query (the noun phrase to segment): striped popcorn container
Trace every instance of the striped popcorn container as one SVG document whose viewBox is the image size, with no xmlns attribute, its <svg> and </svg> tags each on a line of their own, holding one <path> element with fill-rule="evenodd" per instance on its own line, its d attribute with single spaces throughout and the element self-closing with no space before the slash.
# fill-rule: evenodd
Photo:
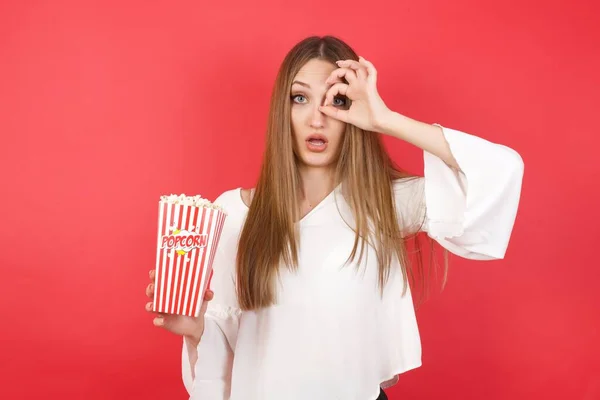
<svg viewBox="0 0 600 400">
<path fill-rule="evenodd" d="M 212 264 L 226 217 L 226 211 L 199 196 L 182 195 L 161 196 L 158 213 L 158 237 L 156 259 L 156 275 L 153 306 L 154 312 L 192 316 L 197 317 L 199 313 L 212 270 Z"/>
</svg>

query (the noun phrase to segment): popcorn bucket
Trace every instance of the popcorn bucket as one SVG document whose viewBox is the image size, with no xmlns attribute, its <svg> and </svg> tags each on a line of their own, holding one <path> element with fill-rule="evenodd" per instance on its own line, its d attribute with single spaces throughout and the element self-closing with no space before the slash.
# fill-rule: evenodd
<svg viewBox="0 0 600 400">
<path fill-rule="evenodd" d="M 198 317 L 212 269 L 212 265 L 226 216 L 224 210 L 199 196 L 162 196 L 159 202 L 158 235 L 156 262 L 156 275 L 153 306 L 154 312 L 191 316 Z"/>
</svg>

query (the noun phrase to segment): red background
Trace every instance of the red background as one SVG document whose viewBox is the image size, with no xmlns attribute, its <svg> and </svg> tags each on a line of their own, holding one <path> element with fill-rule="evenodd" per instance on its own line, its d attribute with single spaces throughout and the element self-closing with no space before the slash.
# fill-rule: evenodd
<svg viewBox="0 0 600 400">
<path fill-rule="evenodd" d="M 598 1 L 488 2 L 458 0 L 339 2 L 236 2 L 166 1 L 5 1 L 0 4 L 0 110 L 2 203 L 0 209 L 2 323 L 0 369 L 2 398 L 141 399 L 186 399 L 180 375 L 180 339 L 152 325 L 152 316 L 144 311 L 147 272 L 154 266 L 158 195 L 166 193 L 199 193 L 212 200 L 224 190 L 254 184 L 260 163 L 270 93 L 278 66 L 291 46 L 309 34 L 337 34 L 378 67 L 380 93 L 391 109 L 416 119 L 460 129 L 519 150 L 526 164 L 520 211 L 505 260 L 485 263 L 453 258 L 447 290 L 432 297 L 418 312 L 423 344 L 423 367 L 402 375 L 399 384 L 388 391 L 391 399 L 600 399 L 600 376 L 598 252 L 600 209 L 597 121 L 600 61 Z M 398 163 L 417 172 L 422 168 L 421 151 L 398 141 L 386 140 Z"/>
</svg>

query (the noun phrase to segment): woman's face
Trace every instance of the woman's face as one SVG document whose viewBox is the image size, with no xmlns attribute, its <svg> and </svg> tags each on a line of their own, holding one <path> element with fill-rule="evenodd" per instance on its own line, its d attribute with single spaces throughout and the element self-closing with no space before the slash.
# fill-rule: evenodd
<svg viewBox="0 0 600 400">
<path fill-rule="evenodd" d="M 338 158 L 346 123 L 327 116 L 319 111 L 319 106 L 323 105 L 326 93 L 330 86 L 324 82 L 337 67 L 329 62 L 317 59 L 312 59 L 304 65 L 294 78 L 291 90 L 291 115 L 292 131 L 294 142 L 294 152 L 302 166 L 331 168 L 335 166 Z M 346 109 L 348 99 L 342 97 L 336 97 L 331 105 Z"/>
</svg>

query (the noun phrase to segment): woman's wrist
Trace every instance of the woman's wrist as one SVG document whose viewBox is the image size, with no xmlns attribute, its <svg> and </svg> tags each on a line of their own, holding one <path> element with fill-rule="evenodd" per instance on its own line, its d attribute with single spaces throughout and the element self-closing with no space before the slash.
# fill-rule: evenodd
<svg viewBox="0 0 600 400">
<path fill-rule="evenodd" d="M 185 338 L 191 346 L 195 347 L 198 346 L 198 345 L 200 341 L 200 337 L 198 337 L 190 335 L 185 335 Z"/>
<path fill-rule="evenodd" d="M 192 345 L 195 347 L 198 346 L 199 343 L 201 339 L 203 333 L 203 329 L 199 334 L 196 334 L 184 335 L 185 337 L 190 343 Z"/>
</svg>

